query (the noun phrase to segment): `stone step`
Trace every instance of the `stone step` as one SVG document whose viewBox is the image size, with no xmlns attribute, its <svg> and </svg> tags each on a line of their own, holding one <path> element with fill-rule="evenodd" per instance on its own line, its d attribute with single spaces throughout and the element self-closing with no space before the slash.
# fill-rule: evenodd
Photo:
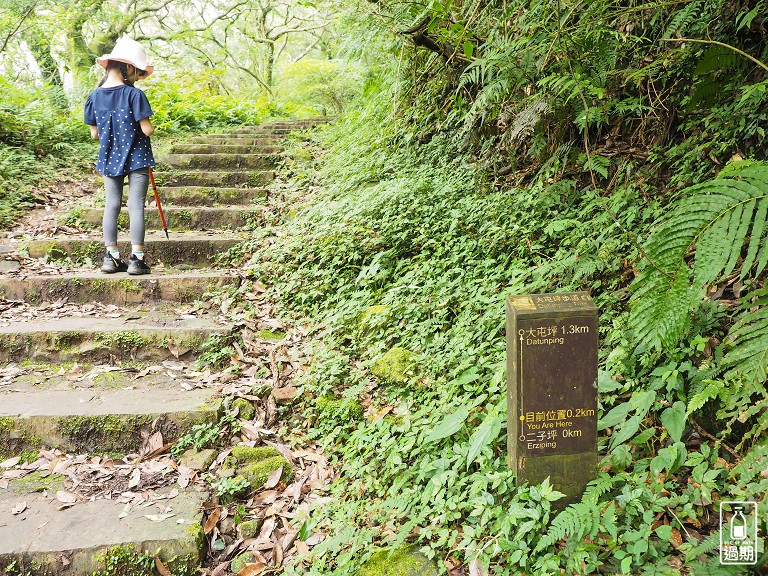
<svg viewBox="0 0 768 576">
<path fill-rule="evenodd" d="M 90 387 L 57 385 L 35 383 L 14 382 L 13 389 L 0 394 L 0 454 L 4 458 L 42 448 L 55 448 L 67 453 L 118 454 L 137 454 L 142 446 L 142 429 L 161 432 L 164 443 L 174 442 L 189 431 L 196 424 L 217 422 L 221 406 L 213 389 L 203 387 L 185 390 L 165 373 L 155 374 L 151 381 L 131 380 L 124 376 L 122 380 L 110 372 L 101 374 L 104 378 L 102 383 L 94 384 L 94 380 L 82 381 Z M 60 376 L 59 381 L 67 381 Z"/>
<path fill-rule="evenodd" d="M 302 130 L 316 127 L 316 126 L 328 123 L 333 118 L 329 117 L 319 117 L 321 118 L 290 121 L 280 121 L 270 122 L 255 126 L 244 126 L 230 131 L 233 133 L 262 133 L 277 129 Z"/>
<path fill-rule="evenodd" d="M 267 198 L 268 192 L 265 188 L 208 187 L 200 186 L 165 186 L 158 190 L 164 209 L 166 205 L 193 206 L 214 206 L 218 204 L 225 205 L 244 205 L 261 202 Z"/>
<path fill-rule="evenodd" d="M 170 267 L 187 266 L 203 266 L 210 265 L 217 254 L 225 252 L 243 240 L 245 236 L 231 233 L 211 235 L 202 233 L 180 232 L 169 232 L 170 239 L 166 239 L 162 230 L 147 231 L 145 239 L 145 250 L 147 261 L 150 267 L 160 264 Z M 75 264 L 90 264 L 100 268 L 105 252 L 103 242 L 90 238 L 62 237 L 50 239 L 32 240 L 26 246 L 29 256 L 33 258 L 48 257 L 55 260 L 69 258 Z M 130 254 L 130 241 L 119 236 L 118 247 L 122 254 Z M 136 277 L 122 275 L 127 279 Z"/>
<path fill-rule="evenodd" d="M 261 219 L 261 207 L 254 205 L 250 208 L 242 206 L 210 207 L 202 207 L 196 206 L 184 207 L 164 206 L 163 210 L 169 230 L 177 231 L 188 230 L 215 230 L 219 229 L 236 230 L 250 224 L 257 224 Z M 82 221 L 95 227 L 101 226 L 103 214 L 103 208 L 87 208 L 80 210 L 79 216 Z M 158 211 L 154 208 L 145 210 L 145 220 L 149 229 L 155 229 L 162 228 L 161 220 Z M 119 230 L 127 230 L 129 226 L 129 218 L 127 208 L 123 208 L 118 219 Z"/>
<path fill-rule="evenodd" d="M 46 276 L 4 277 L 0 278 L 0 297 L 10 300 L 20 300 L 36 305 L 42 302 L 56 302 L 66 298 L 68 302 L 86 303 L 91 302 L 99 302 L 118 305 L 165 302 L 193 302 L 202 298 L 205 293 L 227 285 L 238 286 L 241 278 L 232 271 L 218 271 L 212 272 L 198 271 L 153 270 L 152 274 L 137 276 L 128 276 L 124 274 L 105 274 L 97 270 L 83 270 L 56 276 Z"/>
<path fill-rule="evenodd" d="M 200 154 L 183 154 L 173 153 L 163 155 L 158 159 L 164 164 L 176 169 L 253 169 L 265 170 L 273 168 L 275 164 L 275 159 L 273 155 L 250 153 L 246 154 L 222 153 Z"/>
<path fill-rule="evenodd" d="M 254 145 L 250 146 L 240 145 L 216 144 L 189 144 L 186 143 L 173 145 L 169 152 L 173 154 L 277 154 L 283 150 L 281 146 L 267 145 Z"/>
<path fill-rule="evenodd" d="M 205 318 L 185 318 L 176 314 L 152 314 L 136 319 L 125 317 L 114 318 L 96 317 L 65 317 L 27 321 L 14 321 L 0 327 L 0 362 L 30 360 L 45 362 L 94 362 L 109 363 L 113 358 L 123 361 L 151 362 L 190 357 L 203 350 L 203 345 L 210 336 L 226 332 L 229 328 Z"/>
<path fill-rule="evenodd" d="M 270 170 L 262 171 L 207 171 L 185 170 L 155 171 L 155 180 L 158 187 L 170 186 L 237 187 L 235 186 L 252 187 L 266 186 L 274 180 L 274 171 Z"/>
<path fill-rule="evenodd" d="M 185 142 L 189 144 L 216 145 L 226 145 L 247 146 L 256 148 L 264 146 L 283 148 L 282 143 L 283 139 L 281 135 L 253 134 L 209 134 L 190 138 Z"/>
<path fill-rule="evenodd" d="M 176 573 L 193 574 L 203 559 L 205 548 L 205 541 L 201 525 L 203 519 L 202 508 L 205 495 L 190 489 L 182 492 L 173 499 L 163 499 L 148 507 L 132 506 L 125 516 L 126 504 L 108 498 L 82 502 L 65 509 L 55 497 L 56 489 L 45 492 L 31 492 L 25 477 L 11 483 L 9 489 L 0 490 L 0 572 L 7 574 L 30 575 L 88 576 L 105 569 L 104 557 L 110 549 L 130 547 L 151 557 L 158 556 L 164 564 Z M 160 516 L 169 505 L 175 515 L 162 523 L 154 521 L 146 516 Z M 24 511 L 18 515 L 11 512 L 24 502 Z M 119 569 L 121 574 L 131 569 L 127 566 Z M 59 489 L 64 485 L 61 479 Z"/>
</svg>

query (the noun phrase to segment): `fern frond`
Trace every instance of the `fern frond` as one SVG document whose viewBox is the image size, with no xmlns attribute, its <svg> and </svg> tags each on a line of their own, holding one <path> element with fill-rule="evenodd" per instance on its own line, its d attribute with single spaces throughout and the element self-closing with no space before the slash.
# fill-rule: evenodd
<svg viewBox="0 0 768 576">
<path fill-rule="evenodd" d="M 692 21 L 700 15 L 702 2 L 700 1 L 696 1 L 690 3 L 675 14 L 667 27 L 663 35 L 663 38 L 669 38 L 678 33 L 683 34 Z"/>
<path fill-rule="evenodd" d="M 694 393 L 688 402 L 687 409 L 687 416 L 689 416 L 702 407 L 709 401 L 719 396 L 727 387 L 725 381 L 721 380 L 704 380 L 705 385 L 701 389 Z"/>
<path fill-rule="evenodd" d="M 730 331 L 730 337 L 733 342 L 733 346 L 723 358 L 723 367 L 727 370 L 724 376 L 728 379 L 737 379 L 746 377 L 760 381 L 768 380 L 768 289 L 762 289 L 746 295 L 742 300 L 739 318 Z"/>
<path fill-rule="evenodd" d="M 646 253 L 651 263 L 641 270 L 633 284 L 631 319 L 636 342 L 645 342 L 654 347 L 675 345 L 686 331 L 690 321 L 690 311 L 697 300 L 703 296 L 705 287 L 730 274 L 739 267 L 742 278 L 751 270 L 759 274 L 768 262 L 768 238 L 766 234 L 768 215 L 768 165 L 759 164 L 729 171 L 727 175 L 686 189 L 683 198 L 672 208 L 669 218 L 653 231 L 646 244 Z M 695 251 L 692 283 L 686 256 L 693 247 Z M 746 257 L 740 266 L 742 255 L 746 249 Z"/>
<path fill-rule="evenodd" d="M 697 576 L 732 576 L 743 575 L 744 573 L 740 566 L 721 565 L 716 561 L 703 562 L 699 561 L 695 561 L 685 565 L 689 568 L 689 574 Z"/>
<path fill-rule="evenodd" d="M 601 506 L 591 501 L 583 501 L 571 505 L 557 515 L 549 526 L 547 534 L 542 537 L 534 551 L 538 552 L 553 547 L 555 543 L 567 537 L 574 541 L 582 541 L 586 536 L 595 536 L 600 524 Z"/>
<path fill-rule="evenodd" d="M 693 73 L 695 77 L 713 72 L 738 68 L 743 62 L 742 58 L 734 51 L 724 47 L 715 45 L 704 51 Z"/>
</svg>

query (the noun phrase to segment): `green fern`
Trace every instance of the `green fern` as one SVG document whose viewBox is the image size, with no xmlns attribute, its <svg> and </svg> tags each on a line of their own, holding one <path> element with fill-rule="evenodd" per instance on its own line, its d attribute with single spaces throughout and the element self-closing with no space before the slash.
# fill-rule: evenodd
<svg viewBox="0 0 768 576">
<path fill-rule="evenodd" d="M 549 527 L 547 534 L 542 537 L 537 546 L 535 552 L 539 552 L 543 550 L 552 548 L 557 542 L 567 537 L 571 541 L 580 541 L 589 536 L 597 534 L 600 523 L 602 507 L 596 502 L 583 500 L 577 503 L 572 504 L 556 516 Z"/>
<path fill-rule="evenodd" d="M 768 289 L 762 289 L 749 294 L 742 300 L 739 319 L 730 331 L 730 338 L 737 344 L 726 354 L 723 360 L 723 367 L 728 370 L 725 375 L 728 379 L 737 379 L 746 376 L 752 376 L 754 380 L 765 381 L 768 377 Z"/>
<path fill-rule="evenodd" d="M 669 24 L 668 24 L 662 38 L 671 38 L 675 33 L 683 34 L 692 22 L 701 16 L 702 6 L 703 2 L 699 1 L 695 1 L 690 3 L 682 9 L 676 12 Z"/>
<path fill-rule="evenodd" d="M 737 68 L 742 65 L 744 60 L 741 56 L 732 50 L 718 45 L 715 45 L 705 50 L 693 72 L 694 76 L 699 76 L 725 70 L 729 70 Z"/>
<path fill-rule="evenodd" d="M 687 416 L 689 416 L 702 407 L 709 401 L 718 397 L 727 387 L 726 383 L 722 380 L 704 380 L 701 388 L 693 393 L 688 402 L 687 411 Z"/>
<path fill-rule="evenodd" d="M 650 235 L 645 250 L 649 260 L 633 282 L 631 321 L 637 343 L 644 342 L 653 347 L 673 347 L 678 343 L 690 325 L 691 310 L 703 297 L 705 288 L 739 268 L 741 279 L 751 272 L 757 277 L 768 265 L 768 242 L 765 234 L 768 212 L 768 165 L 761 164 L 730 171 L 726 176 L 688 188 L 683 192 L 684 198 L 673 207 L 669 218 Z M 695 247 L 695 262 L 692 271 L 685 257 Z"/>
</svg>

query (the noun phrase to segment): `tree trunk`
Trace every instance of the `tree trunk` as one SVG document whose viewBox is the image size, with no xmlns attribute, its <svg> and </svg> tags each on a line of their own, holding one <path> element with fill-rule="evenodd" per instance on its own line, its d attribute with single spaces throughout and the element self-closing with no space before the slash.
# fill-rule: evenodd
<svg viewBox="0 0 768 576">
<path fill-rule="evenodd" d="M 54 104 L 62 109 L 68 109 L 68 100 L 65 93 L 62 79 L 59 70 L 58 62 L 51 55 L 49 41 L 37 27 L 26 30 L 23 34 L 23 37 L 41 71 L 43 80 L 51 86 L 50 99 Z"/>
</svg>

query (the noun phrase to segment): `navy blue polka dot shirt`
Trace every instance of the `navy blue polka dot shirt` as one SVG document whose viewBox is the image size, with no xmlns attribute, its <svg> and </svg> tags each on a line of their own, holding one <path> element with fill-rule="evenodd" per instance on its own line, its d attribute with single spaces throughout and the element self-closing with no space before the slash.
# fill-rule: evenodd
<svg viewBox="0 0 768 576">
<path fill-rule="evenodd" d="M 141 130 L 139 121 L 152 115 L 151 107 L 145 94 L 139 89 L 126 85 L 104 88 L 98 88 L 88 96 L 84 109 L 84 123 L 91 126 L 97 126 L 100 144 L 100 148 L 95 170 L 106 176 L 121 176 L 138 169 L 154 166 L 155 162 L 152 152 L 150 140 Z"/>
</svg>

